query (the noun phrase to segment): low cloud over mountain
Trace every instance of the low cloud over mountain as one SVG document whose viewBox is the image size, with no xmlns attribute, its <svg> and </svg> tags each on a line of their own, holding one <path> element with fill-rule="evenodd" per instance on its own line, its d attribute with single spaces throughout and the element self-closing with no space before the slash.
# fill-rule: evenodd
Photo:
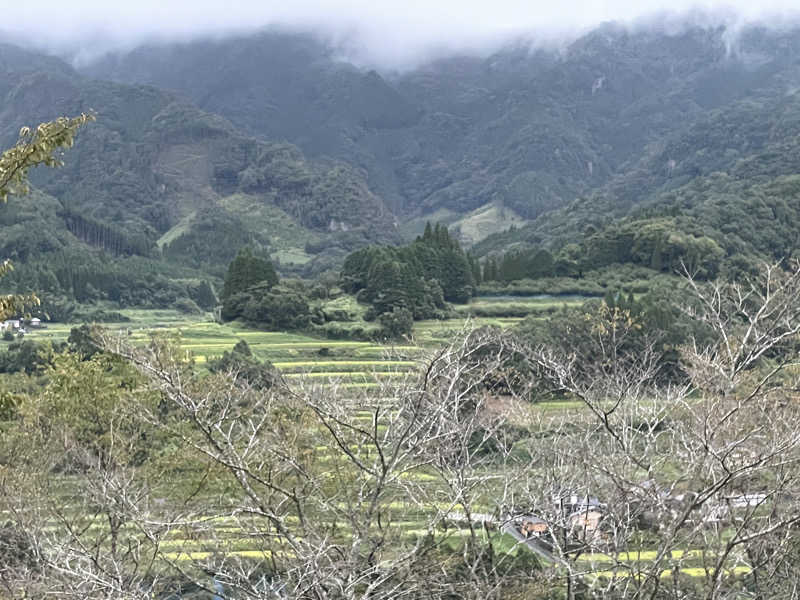
<svg viewBox="0 0 800 600">
<path fill-rule="evenodd" d="M 585 0 L 551 3 L 520 0 L 499 0 L 491 3 L 453 0 L 372 2 L 367 0 L 300 0 L 288 3 L 235 0 L 224 3 L 207 0 L 140 0 L 136 2 L 108 2 L 97 0 L 75 0 L 68 3 L 43 0 L 35 3 L 18 3 L 4 7 L 4 22 L 0 29 L 8 40 L 67 56 L 78 64 L 85 64 L 107 51 L 130 48 L 143 43 L 166 42 L 241 34 L 269 26 L 315 32 L 337 45 L 352 61 L 388 69 L 406 69 L 433 57 L 456 53 L 486 54 L 514 37 L 524 36 L 539 43 L 555 43 L 574 36 L 602 22 L 612 20 L 635 26 L 683 27 L 687 22 L 708 24 L 725 23 L 733 32 L 743 23 L 757 21 L 784 23 L 798 14 L 796 3 L 789 0 L 767 0 L 756 4 L 743 0 L 729 2 L 684 0 L 657 3 L 628 0 L 609 0 L 601 3 Z"/>
</svg>

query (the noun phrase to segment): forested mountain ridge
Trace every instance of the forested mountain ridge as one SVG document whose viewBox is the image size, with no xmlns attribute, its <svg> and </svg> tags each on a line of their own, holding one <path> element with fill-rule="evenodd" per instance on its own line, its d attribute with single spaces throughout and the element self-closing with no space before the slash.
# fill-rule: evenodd
<svg viewBox="0 0 800 600">
<path fill-rule="evenodd" d="M 723 28 L 686 27 L 672 34 L 604 25 L 558 50 L 533 48 L 526 42 L 511 44 L 486 58 L 458 56 L 437 60 L 402 73 L 380 73 L 348 63 L 337 49 L 310 36 L 268 30 L 249 36 L 149 46 L 102 58 L 78 72 L 60 59 L 6 45 L 0 46 L 0 138 L 8 147 L 21 126 L 94 108 L 99 120 L 82 132 L 63 169 L 33 175 L 41 200 L 4 211 L 2 251 L 21 267 L 6 283 L 88 299 L 119 296 L 119 292 L 92 287 L 76 293 L 72 277 L 48 276 L 44 264 L 88 264 L 90 273 L 117 271 L 126 260 L 170 280 L 219 279 L 241 246 L 248 244 L 277 262 L 279 270 L 311 276 L 340 266 L 348 252 L 367 244 L 411 240 L 429 222 L 444 222 L 477 256 L 546 249 L 565 275 L 627 262 L 667 272 L 689 254 L 711 256 L 708 275 L 754 260 L 789 255 L 795 246 L 797 156 L 800 136 L 800 39 L 793 30 L 746 29 L 734 36 Z"/>
<path fill-rule="evenodd" d="M 335 156 L 367 169 L 370 186 L 386 199 L 401 222 L 412 216 L 435 214 L 452 221 L 491 201 L 530 219 L 601 187 L 619 175 L 640 167 L 641 155 L 655 152 L 651 146 L 742 99 L 789 91 L 800 82 L 796 64 L 800 51 L 795 35 L 756 29 L 746 30 L 735 41 L 725 29 L 687 28 L 674 35 L 605 25 L 559 51 L 531 50 L 529 44 L 513 44 L 485 59 L 462 57 L 443 59 L 402 74 L 381 74 L 359 70 L 339 58 L 333 49 L 306 36 L 267 32 L 252 37 L 141 48 L 125 55 L 110 56 L 88 70 L 98 76 L 167 87 L 185 95 L 202 108 L 224 115 L 236 124 L 270 138 L 286 138 L 311 155 Z M 676 155 L 649 169 L 663 172 L 669 160 L 676 160 L 676 176 L 686 167 Z M 226 73 L 223 87 L 217 73 Z"/>
<path fill-rule="evenodd" d="M 798 162 L 800 149 L 800 95 L 787 82 L 797 74 L 795 65 L 772 80 L 770 85 L 750 93 L 748 97 L 711 111 L 702 117 L 684 124 L 648 147 L 639 159 L 630 163 L 604 186 L 571 202 L 523 228 L 489 237 L 473 250 L 479 254 L 502 252 L 514 247 L 544 246 L 553 250 L 577 243 L 585 256 L 602 254 L 597 242 L 615 240 L 622 247 L 633 248 L 620 234 L 623 229 L 644 231 L 658 227 L 663 235 L 704 237 L 713 240 L 722 253 L 718 261 L 737 270 L 745 262 L 779 259 L 793 254 L 797 246 L 797 225 L 800 219 L 797 189 Z M 631 257 L 623 252 L 612 262 L 628 262 Z M 649 258 L 636 261 L 649 267 Z"/>
<path fill-rule="evenodd" d="M 197 109 L 167 92 L 151 87 L 87 79 L 59 60 L 9 46 L 0 46 L 1 93 L 0 138 L 5 146 L 12 145 L 20 128 L 59 116 L 94 110 L 99 119 L 79 135 L 62 169 L 36 172 L 31 177 L 39 195 L 34 199 L 23 199 L 4 209 L 0 251 L 19 266 L 6 283 L 89 300 L 96 294 L 76 292 L 70 278 L 36 275 L 46 265 L 81 265 L 96 288 L 100 271 L 112 271 L 120 277 L 118 264 L 138 255 L 142 270 L 186 277 L 219 277 L 242 244 L 250 243 L 268 253 L 285 252 L 289 259 L 309 260 L 304 254 L 305 242 L 340 244 L 324 260 L 333 260 L 369 240 L 392 241 L 395 229 L 389 212 L 367 186 L 361 173 L 343 161 L 309 160 L 292 144 L 257 140 L 236 129 L 226 119 Z M 98 288 L 95 299 L 118 294 Z"/>
</svg>

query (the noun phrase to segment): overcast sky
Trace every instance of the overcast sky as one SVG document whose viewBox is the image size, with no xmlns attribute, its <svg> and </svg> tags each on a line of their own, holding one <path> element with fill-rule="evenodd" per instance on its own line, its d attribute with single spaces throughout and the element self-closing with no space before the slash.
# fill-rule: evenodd
<svg viewBox="0 0 800 600">
<path fill-rule="evenodd" d="M 516 35 L 530 34 L 539 39 L 560 39 L 605 21 L 615 20 L 631 23 L 678 23 L 688 13 L 703 18 L 722 19 L 731 24 L 760 20 L 781 23 L 800 14 L 800 0 L 732 0 L 724 2 L 709 0 L 674 0 L 670 2 L 645 0 L 209 0 L 0 0 L 3 10 L 3 22 L 0 29 L 35 45 L 55 51 L 81 51 L 77 56 L 83 60 L 109 48 L 129 47 L 145 41 L 181 39 L 243 32 L 268 25 L 282 25 L 297 29 L 315 30 L 359 50 L 364 60 L 392 67 L 403 67 L 434 54 L 459 51 L 485 51 Z"/>
</svg>

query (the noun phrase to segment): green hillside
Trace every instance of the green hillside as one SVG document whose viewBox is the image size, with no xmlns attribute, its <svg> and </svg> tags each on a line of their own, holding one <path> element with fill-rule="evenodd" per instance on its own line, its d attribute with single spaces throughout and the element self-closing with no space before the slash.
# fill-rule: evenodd
<svg viewBox="0 0 800 600">
<path fill-rule="evenodd" d="M 724 28 L 686 28 L 672 35 L 605 25 L 556 52 L 514 43 L 486 58 L 450 56 L 402 73 L 379 73 L 347 63 L 334 48 L 310 36 L 268 30 L 255 35 L 142 47 L 101 58 L 78 72 L 57 58 L 0 45 L 0 141 L 10 146 L 20 126 L 94 108 L 99 119 L 80 135 L 63 168 L 33 174 L 39 196 L 10 208 L 3 215 L 3 251 L 19 268 L 4 284 L 90 300 L 122 297 L 102 280 L 120 276 L 119 264 L 137 263 L 121 272 L 152 272 L 158 281 L 220 281 L 227 265 L 245 244 L 272 259 L 283 274 L 312 278 L 324 272 L 338 272 L 347 254 L 368 244 L 413 241 L 428 221 L 445 223 L 474 257 L 500 259 L 510 252 L 547 252 L 553 263 L 524 270 L 524 277 L 574 277 L 624 264 L 668 273 L 695 254 L 708 255 L 707 274 L 745 269 L 755 261 L 789 256 L 796 246 L 795 184 L 800 126 L 800 43 L 792 32 L 750 28 L 740 33 L 735 52 L 730 52 Z M 76 293 L 73 275 L 56 275 L 53 265 L 79 265 L 92 286 Z"/>
<path fill-rule="evenodd" d="M 461 215 L 498 201 L 528 220 L 602 189 L 615 196 L 610 203 L 633 204 L 644 186 L 655 187 L 669 177 L 674 183 L 731 165 L 768 141 L 771 130 L 744 131 L 766 117 L 800 81 L 796 64 L 800 49 L 795 34 L 752 28 L 741 33 L 736 54 L 728 53 L 725 28 L 686 28 L 672 35 L 605 25 L 579 39 L 560 52 L 532 51 L 526 43 L 512 44 L 485 59 L 461 57 L 443 59 L 402 74 L 382 74 L 360 70 L 342 60 L 336 50 L 308 36 L 268 31 L 249 37 L 140 48 L 130 53 L 108 57 L 88 68 L 91 74 L 127 82 L 146 83 L 180 91 L 202 108 L 225 116 L 235 125 L 269 139 L 287 139 L 312 156 L 333 156 L 366 169 L 371 189 L 383 197 L 400 222 L 449 210 Z M 206 74 L 226 73 L 224 82 Z M 733 144 L 723 136 L 735 134 L 730 128 L 738 130 Z"/>
<path fill-rule="evenodd" d="M 0 138 L 5 146 L 12 145 L 20 128 L 62 115 L 94 110 L 98 120 L 82 132 L 59 170 L 36 171 L 31 178 L 38 195 L 13 201 L 2 213 L 2 255 L 15 261 L 16 271 L 3 285 L 36 289 L 45 294 L 65 295 L 82 301 L 121 297 L 102 281 L 119 277 L 130 280 L 130 268 L 119 266 L 134 261 L 137 271 L 149 272 L 156 278 L 219 278 L 241 245 L 250 244 L 271 255 L 288 269 L 325 269 L 334 258 L 370 241 L 395 240 L 394 225 L 381 199 L 371 192 L 361 173 L 344 162 L 329 160 L 309 161 L 298 148 L 288 143 L 259 141 L 238 131 L 225 119 L 198 109 L 167 92 L 146 86 L 121 84 L 84 78 L 61 61 L 8 46 L 0 46 L 1 93 Z M 93 289 L 76 291 L 73 276 L 59 275 L 57 265 L 84 271 Z M 306 250 L 307 242 L 334 249 L 315 266 Z"/>
</svg>

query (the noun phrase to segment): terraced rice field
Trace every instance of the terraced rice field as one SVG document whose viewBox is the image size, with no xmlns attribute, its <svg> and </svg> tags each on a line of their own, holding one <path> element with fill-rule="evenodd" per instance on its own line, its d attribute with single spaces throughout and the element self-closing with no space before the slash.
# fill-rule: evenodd
<svg viewBox="0 0 800 600">
<path fill-rule="evenodd" d="M 217 324 L 203 317 L 194 318 L 171 311 L 126 311 L 131 323 L 108 324 L 108 328 L 120 330 L 134 343 L 145 343 L 153 332 L 160 331 L 179 333 L 182 346 L 199 366 L 233 348 L 239 340 L 245 340 L 257 358 L 270 361 L 291 383 L 306 381 L 313 385 L 336 385 L 341 388 L 370 389 L 413 375 L 425 351 L 447 342 L 471 326 L 488 324 L 509 327 L 519 322 L 522 317 L 469 316 L 484 312 L 500 311 L 503 302 L 531 306 L 531 312 L 542 312 L 564 304 L 564 299 L 538 299 L 527 302 L 514 299 L 482 299 L 470 306 L 459 308 L 465 318 L 446 321 L 423 321 L 415 324 L 413 343 L 377 344 L 372 342 L 327 340 L 296 333 L 258 331 L 235 324 Z M 202 561 L 222 552 L 227 555 L 260 560 L 267 557 L 258 540 L 242 529 L 241 523 L 230 519 L 215 519 L 207 524 L 207 536 L 176 528 L 162 543 L 163 558 L 175 561 Z M 635 556 L 611 557 L 604 555 L 584 555 L 579 562 L 598 577 L 620 576 L 612 567 L 619 559 L 633 564 L 652 559 L 645 550 Z M 408 539 L 431 534 L 426 527 L 426 516 L 398 499 L 396 524 Z M 67 339 L 72 325 L 51 324 L 45 329 L 31 331 L 28 338 L 58 342 Z M 493 536 L 495 547 L 514 554 L 525 550 L 510 536 L 496 532 Z M 550 402 L 538 406 L 539 414 L 580 409 L 580 403 Z M 705 576 L 705 571 L 694 563 L 697 558 L 689 553 L 687 566 L 680 570 L 686 576 Z M 433 532 L 438 536 L 445 536 L 456 545 L 464 530 L 456 526 L 445 532 Z M 409 475 L 421 483 L 437 485 L 432 476 L 421 471 Z M 330 450 L 323 446 L 315 449 L 316 458 L 323 464 Z M 90 526 L 100 531 L 107 526 L 99 522 Z M 356 417 L 370 419 L 372 414 L 365 413 Z M 431 510 L 456 508 L 431 506 Z"/>
<path fill-rule="evenodd" d="M 300 333 L 270 332 L 249 329 L 235 323 L 219 324 L 202 317 L 192 317 L 168 310 L 151 311 L 129 310 L 123 312 L 132 320 L 127 323 L 107 323 L 105 327 L 123 332 L 132 343 L 146 343 L 153 332 L 174 332 L 180 335 L 181 345 L 198 365 L 202 366 L 210 359 L 231 350 L 239 340 L 245 340 L 256 358 L 269 361 L 282 372 L 289 382 L 305 378 L 321 384 L 332 383 L 345 387 L 360 388 L 377 387 L 380 382 L 398 380 L 415 372 L 418 360 L 427 349 L 446 343 L 470 326 L 481 325 L 514 326 L 521 318 L 479 318 L 469 317 L 440 321 L 424 321 L 416 323 L 412 343 L 384 344 L 362 341 L 321 339 Z M 49 324 L 46 328 L 29 331 L 28 339 L 49 340 L 55 343 L 66 341 L 73 324 Z"/>
<path fill-rule="evenodd" d="M 195 516 L 191 526 L 177 527 L 163 535 L 157 543 L 157 560 L 166 564 L 172 562 L 186 563 L 189 568 L 203 568 L 206 562 L 221 556 L 259 561 L 272 556 L 272 551 L 279 551 L 284 558 L 293 556 L 291 552 L 272 545 L 272 550 L 264 543 L 257 523 L 250 523 L 231 517 L 211 517 Z M 584 554 L 575 559 L 572 570 L 590 584 L 596 582 L 602 585 L 606 580 L 644 577 L 657 553 L 652 550 L 639 550 L 614 554 Z M 412 542 L 424 537 L 432 537 L 442 544 L 457 550 L 470 533 L 465 523 L 451 523 L 447 529 L 427 527 L 426 514 L 404 502 L 398 501 L 389 507 L 397 516 L 392 522 L 398 541 Z M 696 550 L 673 550 L 667 563 L 673 562 L 676 568 L 665 568 L 659 573 L 660 578 L 681 577 L 704 578 L 713 572 L 713 555 Z M 509 535 L 495 531 L 489 533 L 481 527 L 477 532 L 480 539 L 492 542 L 495 552 L 513 555 L 530 551 Z M 96 515 L 93 522 L 82 520 L 74 522 L 73 526 L 79 523 L 83 541 L 107 538 L 109 525 L 102 515 Z M 121 530 L 122 538 L 146 544 L 137 526 L 124 525 Z M 732 565 L 724 571 L 726 576 L 742 576 L 748 574 L 753 570 L 745 564 Z M 43 529 L 47 534 L 55 535 L 64 530 L 65 521 L 54 521 Z M 432 508 L 457 514 L 458 510 L 443 504 Z M 338 527 L 339 534 L 347 535 L 348 525 L 342 522 Z"/>
<path fill-rule="evenodd" d="M 402 376 L 413 372 L 416 367 L 415 359 L 421 355 L 422 347 L 415 345 L 383 345 L 370 342 L 326 340 L 302 334 L 258 331 L 235 324 L 218 324 L 207 320 L 191 319 L 172 311 L 154 311 L 150 312 L 130 311 L 131 323 L 106 323 L 108 329 L 121 331 L 133 343 L 146 343 L 152 333 L 162 331 L 179 333 L 181 345 L 199 366 L 231 349 L 240 340 L 246 340 L 257 359 L 270 361 L 290 379 L 308 377 L 317 380 L 333 380 L 355 384 L 375 384 L 378 379 Z M 73 325 L 51 324 L 45 328 L 28 332 L 28 339 L 58 343 L 66 340 Z"/>
<path fill-rule="evenodd" d="M 540 314 L 566 304 L 580 303 L 584 298 L 536 296 L 531 298 L 511 297 L 492 297 L 476 298 L 469 304 L 455 307 L 462 317 L 440 321 L 422 321 L 415 324 L 413 342 L 402 344 L 378 344 L 370 342 L 327 340 L 298 333 L 268 332 L 245 328 L 237 324 L 216 324 L 205 316 L 188 316 L 172 310 L 124 310 L 130 322 L 104 324 L 110 329 L 123 331 L 135 343 L 144 343 L 153 331 L 179 331 L 182 345 L 200 365 L 230 349 L 240 340 L 245 340 L 257 358 L 270 361 L 287 375 L 295 378 L 304 375 L 318 379 L 333 378 L 361 383 L 394 377 L 414 371 L 415 361 L 426 349 L 446 343 L 469 327 L 487 325 L 510 327 L 520 322 L 525 314 Z M 73 324 L 48 324 L 45 328 L 29 331 L 29 339 L 64 342 Z M 510 309 L 515 316 L 497 316 Z"/>
</svg>

